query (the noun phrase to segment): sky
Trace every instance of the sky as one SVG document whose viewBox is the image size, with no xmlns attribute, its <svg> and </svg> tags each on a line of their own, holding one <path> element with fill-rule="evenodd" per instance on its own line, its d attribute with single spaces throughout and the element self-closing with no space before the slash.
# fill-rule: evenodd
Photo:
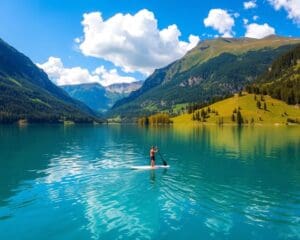
<svg viewBox="0 0 300 240">
<path fill-rule="evenodd" d="M 300 0 L 219 0 L 215 1 L 205 0 L 71 0 L 0 0 L 0 37 L 27 56 L 48 74 L 49 78 L 57 85 L 97 82 L 105 86 L 115 83 L 124 82 L 131 82 L 147 78 L 155 69 L 163 67 L 180 58 L 188 51 L 204 40 L 219 37 L 241 37 L 262 38 L 272 34 L 283 36 L 300 37 Z"/>
</svg>

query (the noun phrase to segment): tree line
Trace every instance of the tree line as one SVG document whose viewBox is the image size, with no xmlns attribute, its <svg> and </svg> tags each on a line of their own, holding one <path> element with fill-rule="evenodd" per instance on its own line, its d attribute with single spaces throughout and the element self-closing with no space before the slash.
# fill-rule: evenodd
<svg viewBox="0 0 300 240">
<path fill-rule="evenodd" d="M 167 125 L 172 124 L 172 120 L 170 118 L 169 114 L 165 113 L 158 113 L 153 115 L 147 116 L 145 116 L 138 119 L 138 124 L 144 126 L 150 126 L 163 125 Z"/>
</svg>

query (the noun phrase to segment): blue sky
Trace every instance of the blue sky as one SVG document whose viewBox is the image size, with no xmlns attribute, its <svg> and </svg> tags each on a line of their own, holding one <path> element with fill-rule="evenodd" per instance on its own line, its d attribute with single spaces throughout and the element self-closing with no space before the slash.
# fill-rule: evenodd
<svg viewBox="0 0 300 240">
<path fill-rule="evenodd" d="M 247 36 L 260 38 L 269 33 L 275 33 L 279 35 L 299 37 L 300 29 L 300 0 L 247 0 L 243 1 L 235 0 L 202 1 L 196 0 L 104 0 L 0 0 L 0 37 L 25 54 L 45 69 L 51 79 L 58 84 L 71 84 L 85 82 L 97 81 L 105 85 L 110 83 L 124 81 L 142 80 L 156 68 L 161 67 L 183 55 L 200 40 L 200 41 L 218 36 L 237 37 Z M 83 20 L 85 15 L 86 24 L 87 32 L 84 32 Z M 192 40 L 189 35 L 193 35 Z"/>
</svg>

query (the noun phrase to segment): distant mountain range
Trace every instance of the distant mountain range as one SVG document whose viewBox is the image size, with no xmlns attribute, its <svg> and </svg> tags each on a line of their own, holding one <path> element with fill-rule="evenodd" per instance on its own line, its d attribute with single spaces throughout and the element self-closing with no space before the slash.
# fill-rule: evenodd
<svg viewBox="0 0 300 240">
<path fill-rule="evenodd" d="M 122 118 L 130 118 L 143 115 L 147 115 L 161 111 L 168 111 L 174 108 L 178 104 L 195 102 L 200 103 L 215 101 L 218 99 L 222 99 L 239 91 L 252 82 L 259 76 L 269 68 L 271 64 L 276 58 L 292 49 L 295 45 L 300 42 L 300 38 L 289 38 L 274 36 L 270 36 L 263 39 L 236 38 L 220 38 L 201 42 L 195 48 L 190 51 L 182 58 L 161 69 L 155 70 L 153 74 L 146 79 L 142 87 L 137 90 L 132 92 L 129 96 L 116 102 L 109 114 L 110 117 L 119 116 Z"/>
<path fill-rule="evenodd" d="M 82 84 L 72 85 L 65 85 L 60 87 L 65 90 L 70 96 L 84 103 L 92 109 L 97 112 L 104 112 L 111 108 L 116 101 L 123 98 L 128 96 L 132 91 L 139 89 L 142 85 L 143 81 L 139 81 L 131 83 L 124 83 L 114 84 L 104 87 L 97 83 Z"/>
<path fill-rule="evenodd" d="M 13 122 L 22 119 L 32 122 L 57 122 L 67 120 L 71 120 L 77 122 L 90 122 L 95 120 L 94 113 L 91 109 L 84 104 L 72 98 L 64 91 L 49 80 L 47 74 L 40 69 L 27 57 L 0 39 L 0 122 Z"/>
</svg>

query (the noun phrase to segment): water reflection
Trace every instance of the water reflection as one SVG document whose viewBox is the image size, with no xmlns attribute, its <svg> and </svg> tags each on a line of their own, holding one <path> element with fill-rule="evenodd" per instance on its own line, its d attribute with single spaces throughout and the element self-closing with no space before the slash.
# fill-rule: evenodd
<svg viewBox="0 0 300 240">
<path fill-rule="evenodd" d="M 156 179 L 155 172 L 157 171 L 153 170 L 150 170 L 150 181 L 151 183 L 155 183 L 155 177 Z"/>
<path fill-rule="evenodd" d="M 40 229 L 47 230 L 49 238 L 63 239 L 70 238 L 115 239 L 121 238 L 142 239 L 222 238 L 235 239 L 248 238 L 281 239 L 299 237 L 300 227 L 300 161 L 299 156 L 300 128 L 254 128 L 208 127 L 194 128 L 148 129 L 123 126 L 107 126 L 53 127 L 29 126 L 21 129 L 13 128 L 0 128 L 1 139 L 0 146 L 1 166 L 0 225 L 8 230 L 0 234 L 1 239 L 16 238 L 14 229 L 26 239 L 41 238 Z M 148 153 L 150 145 L 158 145 L 172 168 L 156 171 L 130 171 L 127 166 L 149 164 Z M 57 221 L 62 227 L 57 236 Z M 12 159 L 7 162 L 1 159 Z M 34 229 L 28 233 L 29 227 Z M 53 228 L 46 228 L 50 224 Z"/>
</svg>

